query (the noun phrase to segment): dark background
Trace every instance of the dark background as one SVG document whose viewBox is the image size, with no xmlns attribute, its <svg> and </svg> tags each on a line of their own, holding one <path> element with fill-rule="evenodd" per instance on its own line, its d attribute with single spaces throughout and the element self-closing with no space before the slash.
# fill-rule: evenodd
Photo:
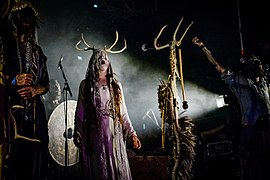
<svg viewBox="0 0 270 180">
<path fill-rule="evenodd" d="M 89 45 L 99 48 L 108 47 L 114 42 L 116 30 L 119 34 L 119 39 L 115 49 L 123 48 L 123 38 L 127 40 L 128 49 L 122 53 L 109 55 L 115 72 L 121 81 L 125 92 L 125 98 L 130 117 L 143 143 L 143 147 L 139 154 L 155 154 L 161 145 L 160 132 L 161 122 L 157 99 L 157 90 L 160 80 L 167 80 L 170 71 L 169 54 L 169 48 L 158 51 L 153 49 L 153 42 L 162 26 L 167 25 L 159 40 L 160 45 L 166 44 L 172 40 L 174 30 L 182 17 L 184 18 L 176 37 L 180 39 L 184 31 L 191 22 L 193 23 L 182 41 L 181 46 L 185 87 L 185 92 L 189 107 L 184 113 L 192 117 L 196 125 L 196 133 L 198 137 L 198 158 L 202 158 L 200 162 L 207 163 L 197 165 L 211 169 L 211 161 L 218 169 L 217 156 L 209 157 L 205 161 L 205 154 L 208 149 L 205 144 L 222 140 L 237 142 L 239 116 L 234 97 L 223 83 L 214 68 L 207 60 L 201 50 L 190 41 L 196 36 L 208 47 L 219 62 L 234 69 L 238 70 L 242 51 L 246 54 L 258 54 L 263 62 L 269 63 L 269 31 L 267 13 L 269 9 L 265 1 L 256 1 L 248 2 L 239 0 L 215 1 L 181 1 L 169 0 L 165 1 L 159 0 L 148 1 L 130 0 L 78 0 L 74 1 L 68 0 L 37 0 L 33 2 L 41 14 L 42 21 L 38 30 L 38 40 L 48 58 L 48 67 L 51 78 L 58 79 L 64 86 L 64 80 L 61 71 L 57 68 L 60 57 L 63 56 L 62 64 L 73 94 L 69 99 L 77 100 L 77 93 L 80 81 L 84 78 L 91 51 L 77 51 L 74 46 L 80 39 L 82 32 Z M 220 109 L 215 106 L 215 97 L 225 94 L 229 96 L 230 105 Z M 205 139 L 200 139 L 200 133 L 212 130 L 225 124 L 225 128 L 220 131 L 212 133 Z M 220 163 L 235 164 L 233 152 L 223 160 L 219 159 Z M 180 80 L 178 84 L 180 101 L 181 104 L 181 93 Z M 146 44 L 147 51 L 142 50 L 142 44 Z M 97 8 L 92 7 L 96 2 L 100 6 Z M 79 55 L 82 59 L 78 60 Z"/>
</svg>

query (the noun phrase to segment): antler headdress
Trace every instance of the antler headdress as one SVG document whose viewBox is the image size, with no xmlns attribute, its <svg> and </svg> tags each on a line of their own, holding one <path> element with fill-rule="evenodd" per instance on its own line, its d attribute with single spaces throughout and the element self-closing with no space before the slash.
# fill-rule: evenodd
<svg viewBox="0 0 270 180">
<path fill-rule="evenodd" d="M 92 50 L 94 51 L 99 49 L 95 48 L 95 46 L 93 46 L 91 47 L 86 41 L 82 32 L 81 37 L 82 40 L 78 41 L 75 47 L 76 47 L 77 50 L 84 51 Z M 118 33 L 116 30 L 116 38 L 114 43 L 108 48 L 107 49 L 105 44 L 104 49 L 107 53 L 112 53 L 114 54 L 123 52 L 126 48 L 127 50 L 127 44 L 125 38 L 124 41 L 125 46 L 120 50 L 114 51 L 112 49 L 116 44 L 118 40 L 119 36 L 118 37 Z M 83 48 L 79 48 L 79 46 L 82 41 L 83 41 L 83 42 L 86 46 L 86 47 L 82 49 Z"/>
</svg>

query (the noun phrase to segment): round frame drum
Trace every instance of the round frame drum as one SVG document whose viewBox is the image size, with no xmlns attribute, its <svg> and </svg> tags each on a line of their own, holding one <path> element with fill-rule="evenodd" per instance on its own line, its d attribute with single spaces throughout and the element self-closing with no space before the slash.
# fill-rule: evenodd
<svg viewBox="0 0 270 180">
<path fill-rule="evenodd" d="M 65 101 L 58 105 L 53 111 L 50 116 L 48 123 L 49 144 L 48 148 L 51 156 L 59 165 L 63 166 L 68 165 L 66 166 L 71 166 L 79 162 L 79 150 L 75 145 L 73 142 L 73 138 L 74 120 L 77 101 L 73 100 L 68 100 L 67 102 Z M 65 145 L 67 141 L 67 152 L 65 147 Z M 65 114 L 67 114 L 67 118 L 65 118 Z M 67 153 L 67 158 L 66 157 L 66 151 Z M 66 165 L 66 160 L 67 160 L 67 164 Z M 67 110 L 66 112 L 66 108 L 67 106 Z M 66 119 L 67 123 L 65 123 Z"/>
</svg>

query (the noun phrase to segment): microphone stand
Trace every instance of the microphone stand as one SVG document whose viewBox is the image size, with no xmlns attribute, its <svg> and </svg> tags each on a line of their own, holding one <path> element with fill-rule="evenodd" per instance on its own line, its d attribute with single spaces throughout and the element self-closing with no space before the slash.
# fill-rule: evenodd
<svg viewBox="0 0 270 180">
<path fill-rule="evenodd" d="M 72 93 L 66 77 L 61 62 L 60 62 L 58 67 L 62 72 L 63 77 L 65 81 L 64 85 L 63 92 L 65 92 L 65 107 L 64 105 L 65 109 L 65 131 L 64 135 L 65 139 L 65 175 L 67 180 L 68 174 L 67 175 L 68 158 L 68 147 L 67 140 L 68 136 L 67 125 L 67 118 L 68 102 L 67 95 L 69 91 L 70 98 L 71 96 L 72 98 Z"/>
</svg>

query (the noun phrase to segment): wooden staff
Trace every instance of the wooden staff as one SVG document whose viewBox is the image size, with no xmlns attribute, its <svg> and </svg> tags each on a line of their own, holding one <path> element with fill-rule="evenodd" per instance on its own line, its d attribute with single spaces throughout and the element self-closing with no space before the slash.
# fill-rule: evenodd
<svg viewBox="0 0 270 180">
<path fill-rule="evenodd" d="M 158 42 L 157 44 L 158 39 L 163 31 L 166 27 L 167 25 L 163 26 L 154 40 L 154 46 L 156 50 L 160 50 L 169 47 L 170 49 L 170 55 L 169 55 L 171 70 L 169 77 L 169 82 L 170 88 L 172 92 L 169 98 L 170 100 L 170 108 L 172 112 L 170 113 L 171 117 L 172 128 L 173 136 L 175 137 L 173 142 L 174 148 L 173 147 L 174 155 L 174 159 L 175 161 L 174 166 L 172 172 L 172 179 L 177 179 L 176 176 L 177 170 L 179 165 L 180 157 L 180 142 L 179 133 L 178 131 L 180 130 L 179 123 L 178 118 L 179 120 L 179 103 L 177 99 L 178 97 L 178 91 L 176 83 L 176 78 L 180 78 L 182 88 L 183 104 L 182 108 L 186 109 L 188 108 L 186 99 L 184 91 L 184 82 L 182 68 L 182 61 L 181 52 L 179 51 L 180 52 L 179 56 L 180 74 L 178 69 L 177 68 L 176 48 L 180 46 L 183 39 L 193 22 L 191 22 L 185 31 L 180 39 L 181 40 L 176 40 L 176 35 L 183 20 L 183 16 L 175 29 L 173 36 L 173 40 L 171 41 L 167 44 L 160 46 L 158 46 Z M 163 128 L 162 133 L 162 143 L 166 142 L 165 141 L 165 135 L 164 130 Z M 164 119 L 162 119 L 162 123 L 164 123 Z M 164 118 L 163 114 L 161 118 Z M 161 146 L 164 147 L 164 144 Z M 164 124 L 162 127 L 164 128 Z"/>
</svg>

